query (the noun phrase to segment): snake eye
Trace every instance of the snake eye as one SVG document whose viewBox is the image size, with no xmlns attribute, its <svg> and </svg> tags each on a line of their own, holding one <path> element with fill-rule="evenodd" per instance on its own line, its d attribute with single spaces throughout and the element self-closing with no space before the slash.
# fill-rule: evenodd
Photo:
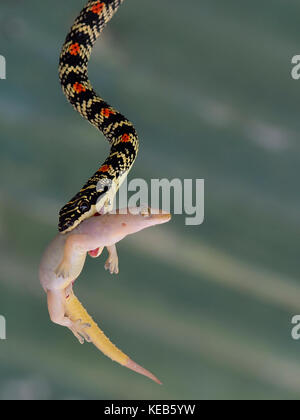
<svg viewBox="0 0 300 420">
<path fill-rule="evenodd" d="M 88 201 L 84 201 L 80 203 L 79 206 L 80 211 L 84 213 L 85 212 L 87 212 L 90 208 L 91 207 L 89 202 Z"/>
</svg>

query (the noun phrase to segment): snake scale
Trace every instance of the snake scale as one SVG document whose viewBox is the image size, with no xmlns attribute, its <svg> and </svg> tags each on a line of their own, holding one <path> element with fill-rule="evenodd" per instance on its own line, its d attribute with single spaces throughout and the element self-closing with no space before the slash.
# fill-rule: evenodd
<svg viewBox="0 0 300 420">
<path fill-rule="evenodd" d="M 105 208 L 111 203 L 107 203 L 108 197 L 109 183 L 113 183 L 115 193 L 120 186 L 134 163 L 138 150 L 138 139 L 136 131 L 132 123 L 120 113 L 103 100 L 94 90 L 88 78 L 88 64 L 92 51 L 93 46 L 106 24 L 108 23 L 124 0 L 103 0 L 99 1 L 88 1 L 76 19 L 67 36 L 61 52 L 59 66 L 59 75 L 62 88 L 67 99 L 80 114 L 103 133 L 111 146 L 109 155 L 97 171 L 88 180 L 77 194 L 59 211 L 59 231 L 63 234 L 74 229 L 79 223 L 97 213 L 96 205 Z"/>
</svg>

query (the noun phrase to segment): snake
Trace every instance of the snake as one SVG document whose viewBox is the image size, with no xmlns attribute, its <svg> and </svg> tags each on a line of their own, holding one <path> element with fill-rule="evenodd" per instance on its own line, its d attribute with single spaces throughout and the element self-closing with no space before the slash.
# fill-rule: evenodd
<svg viewBox="0 0 300 420">
<path fill-rule="evenodd" d="M 93 1 L 89 0 L 78 15 L 68 33 L 62 48 L 59 61 L 59 77 L 63 92 L 69 102 L 86 120 L 103 133 L 110 145 L 110 152 L 106 159 L 99 168 L 88 180 L 74 197 L 63 206 L 59 212 L 58 230 L 62 233 L 70 232 L 84 220 L 99 213 L 99 207 L 105 211 L 111 206 L 111 200 L 131 169 L 138 153 L 139 141 L 134 125 L 124 116 L 98 95 L 93 88 L 88 76 L 88 63 L 95 43 L 104 28 L 116 12 L 124 0 L 107 0 Z"/>
</svg>

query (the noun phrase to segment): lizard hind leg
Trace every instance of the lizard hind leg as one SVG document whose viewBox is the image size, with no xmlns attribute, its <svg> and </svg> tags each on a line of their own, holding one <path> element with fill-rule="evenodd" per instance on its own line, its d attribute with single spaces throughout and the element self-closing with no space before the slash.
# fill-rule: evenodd
<svg viewBox="0 0 300 420">
<path fill-rule="evenodd" d="M 87 323 L 84 323 L 79 319 L 73 322 L 69 317 L 65 316 L 65 289 L 60 289 L 58 290 L 47 290 L 47 297 L 48 309 L 51 321 L 59 325 L 69 328 L 77 339 L 83 345 L 84 341 L 91 342 L 91 340 L 86 330 L 86 329 L 91 327 L 91 325 Z"/>
<path fill-rule="evenodd" d="M 77 338 L 81 345 L 82 344 L 84 343 L 84 341 L 89 342 L 91 342 L 92 341 L 86 330 L 91 327 L 91 325 L 87 323 L 83 323 L 81 319 L 76 320 L 78 321 L 73 322 L 71 327 L 69 327 L 72 332 L 76 338 Z"/>
</svg>

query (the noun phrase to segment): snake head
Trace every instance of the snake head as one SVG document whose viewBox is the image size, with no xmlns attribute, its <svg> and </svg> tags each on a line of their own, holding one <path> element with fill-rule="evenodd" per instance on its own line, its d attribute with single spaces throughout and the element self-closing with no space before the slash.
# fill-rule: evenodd
<svg viewBox="0 0 300 420">
<path fill-rule="evenodd" d="M 74 198 L 61 209 L 59 215 L 59 230 L 62 234 L 72 230 L 84 220 L 89 217 L 93 216 L 96 211 L 96 209 L 86 197 L 79 196 Z"/>
</svg>

